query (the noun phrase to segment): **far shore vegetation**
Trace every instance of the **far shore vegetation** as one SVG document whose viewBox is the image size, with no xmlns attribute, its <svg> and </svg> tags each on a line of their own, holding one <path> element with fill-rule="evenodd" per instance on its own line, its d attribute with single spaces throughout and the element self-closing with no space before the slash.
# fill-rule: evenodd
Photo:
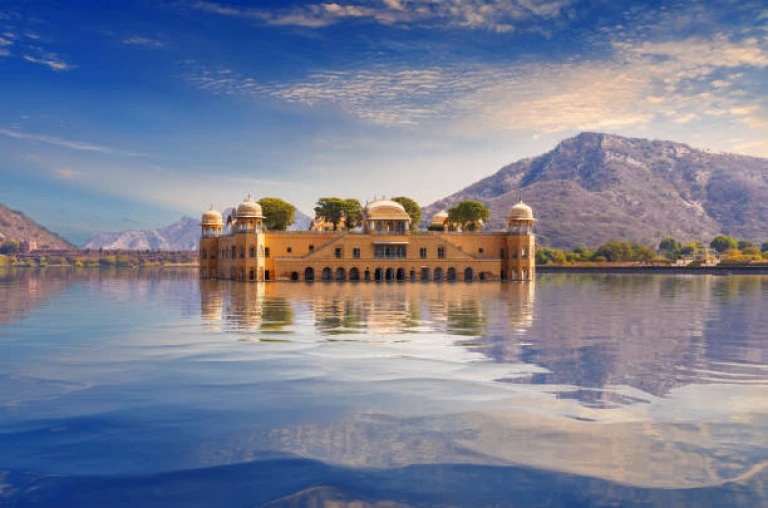
<svg viewBox="0 0 768 508">
<path fill-rule="evenodd" d="M 84 250 L 50 251 L 34 251 L 29 254 L 20 254 L 18 248 L 18 243 L 11 241 L 7 241 L 0 246 L 0 267 L 45 267 L 64 266 L 90 268 L 124 267 L 129 268 L 169 267 L 173 266 L 186 267 L 194 267 L 198 265 L 197 253 L 193 251 L 130 251 Z"/>
<path fill-rule="evenodd" d="M 640 244 L 614 240 L 594 248 L 579 246 L 569 249 L 560 249 L 548 247 L 539 247 L 536 252 L 536 265 L 547 265 L 608 264 L 644 263 L 701 265 L 712 259 L 717 259 L 722 264 L 743 264 L 768 263 L 768 241 L 759 246 L 750 241 L 744 240 L 739 241 L 732 237 L 720 234 L 707 245 L 699 242 L 690 242 L 682 244 L 676 239 L 669 237 L 663 238 L 656 250 Z"/>
</svg>

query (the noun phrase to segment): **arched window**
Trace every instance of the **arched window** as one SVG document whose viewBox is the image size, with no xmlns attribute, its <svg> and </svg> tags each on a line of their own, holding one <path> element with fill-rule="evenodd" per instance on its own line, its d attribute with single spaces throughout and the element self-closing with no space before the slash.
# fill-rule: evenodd
<svg viewBox="0 0 768 508">
<path fill-rule="evenodd" d="M 474 279 L 474 275 L 473 270 L 471 267 L 467 267 L 464 272 L 464 280 L 467 281 L 471 281 Z"/>
<path fill-rule="evenodd" d="M 447 271 L 447 280 L 450 281 L 455 281 L 457 278 L 456 268 L 450 267 Z"/>
<path fill-rule="evenodd" d="M 421 281 L 425 282 L 430 280 L 430 269 L 427 267 L 422 267 L 421 272 Z"/>
<path fill-rule="evenodd" d="M 358 268 L 354 267 L 349 270 L 349 280 L 352 281 L 359 281 L 360 279 L 360 273 Z"/>
<path fill-rule="evenodd" d="M 304 280 L 308 282 L 313 282 L 315 277 L 313 268 L 309 267 L 307 267 L 304 272 Z"/>
</svg>

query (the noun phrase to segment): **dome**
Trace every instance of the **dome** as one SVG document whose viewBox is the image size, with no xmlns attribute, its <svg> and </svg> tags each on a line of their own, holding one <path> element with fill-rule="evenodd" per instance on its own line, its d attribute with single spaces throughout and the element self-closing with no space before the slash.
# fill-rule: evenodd
<svg viewBox="0 0 768 508">
<path fill-rule="evenodd" d="M 222 215 L 218 211 L 211 209 L 202 214 L 202 226 L 213 226 L 222 225 Z"/>
<path fill-rule="evenodd" d="M 510 208 L 508 218 L 510 220 L 534 220 L 532 208 L 527 205 L 521 200 L 519 202 Z"/>
<path fill-rule="evenodd" d="M 371 220 L 405 220 L 410 221 L 410 217 L 401 204 L 390 200 L 377 200 L 366 205 L 365 210 L 366 219 Z"/>
<path fill-rule="evenodd" d="M 435 225 L 443 225 L 447 219 L 448 219 L 449 215 L 447 211 L 440 211 L 433 216 L 432 220 L 432 224 Z"/>
<path fill-rule="evenodd" d="M 262 209 L 260 205 L 252 200 L 249 195 L 247 199 L 238 205 L 235 216 L 236 219 L 241 220 L 239 219 L 256 218 L 263 219 Z"/>
</svg>

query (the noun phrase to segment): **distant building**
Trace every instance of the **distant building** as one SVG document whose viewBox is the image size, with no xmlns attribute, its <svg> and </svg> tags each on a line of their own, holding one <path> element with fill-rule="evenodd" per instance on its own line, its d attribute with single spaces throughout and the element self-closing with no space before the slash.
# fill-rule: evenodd
<svg viewBox="0 0 768 508">
<path fill-rule="evenodd" d="M 328 231 L 325 224 L 315 222 L 316 231 L 266 231 L 263 226 L 264 217 L 260 205 L 249 198 L 240 204 L 227 219 L 227 230 L 219 212 L 211 209 L 203 214 L 200 244 L 200 277 L 252 281 L 318 281 L 422 281 L 531 280 L 535 274 L 535 237 L 533 231 L 534 219 L 532 209 L 521 201 L 509 209 L 507 232 L 466 232 L 450 231 L 446 214 L 440 213 L 433 218 L 431 225 L 443 224 L 443 231 L 410 232 L 410 217 L 401 204 L 388 200 L 377 200 L 365 205 L 362 232 Z"/>
<path fill-rule="evenodd" d="M 37 241 L 33 240 L 24 240 L 19 243 L 19 254 L 29 254 L 34 251 L 38 249 Z"/>
</svg>

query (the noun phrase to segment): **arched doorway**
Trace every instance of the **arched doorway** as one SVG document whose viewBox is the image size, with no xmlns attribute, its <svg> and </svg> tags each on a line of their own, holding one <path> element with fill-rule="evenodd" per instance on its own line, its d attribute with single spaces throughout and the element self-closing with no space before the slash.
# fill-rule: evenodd
<svg viewBox="0 0 768 508">
<path fill-rule="evenodd" d="M 384 279 L 384 274 L 382 268 L 376 268 L 374 272 L 374 280 L 377 281 L 383 281 Z"/>
<path fill-rule="evenodd" d="M 393 281 L 395 277 L 395 273 L 393 268 L 387 268 L 386 271 L 386 280 L 389 281 Z"/>
<path fill-rule="evenodd" d="M 230 269 L 230 278 L 231 280 L 235 280 L 236 278 L 236 271 L 234 267 Z"/>
<path fill-rule="evenodd" d="M 358 268 L 354 267 L 350 269 L 349 274 L 349 280 L 352 281 L 359 281 L 360 279 L 360 274 Z"/>
<path fill-rule="evenodd" d="M 474 273 L 472 268 L 471 267 L 467 267 L 464 272 L 464 281 L 465 281 L 469 282 L 474 280 Z"/>
<path fill-rule="evenodd" d="M 455 268 L 453 267 L 449 267 L 447 271 L 447 280 L 450 281 L 456 281 L 457 279 L 457 273 Z"/>
<path fill-rule="evenodd" d="M 345 281 L 346 279 L 346 272 L 344 268 L 343 267 L 339 267 L 336 271 L 335 278 L 335 280 L 340 281 Z"/>
<path fill-rule="evenodd" d="M 299 279 L 299 273 L 295 271 L 293 272 L 291 272 L 291 281 L 298 281 Z"/>
<path fill-rule="evenodd" d="M 480 281 L 484 281 L 487 280 L 487 276 L 488 277 L 486 272 L 481 272 L 479 275 L 479 279 Z"/>
<path fill-rule="evenodd" d="M 327 267 L 325 267 L 322 272 L 322 280 L 325 281 L 331 281 L 332 279 L 332 272 L 331 268 Z"/>
<path fill-rule="evenodd" d="M 421 270 L 421 282 L 425 282 L 430 280 L 430 271 L 428 267 L 422 267 Z"/>
<path fill-rule="evenodd" d="M 405 269 L 403 268 L 398 268 L 396 274 L 396 280 L 399 281 L 405 281 L 406 275 Z"/>
<path fill-rule="evenodd" d="M 368 282 L 371 280 L 371 273 L 369 269 L 366 269 L 364 273 L 365 281 Z"/>
<path fill-rule="evenodd" d="M 411 282 L 414 282 L 416 279 L 416 274 L 415 270 L 411 269 L 409 274 L 409 278 Z"/>
<path fill-rule="evenodd" d="M 305 281 L 310 282 L 314 281 L 315 277 L 314 271 L 312 267 L 307 267 L 304 272 L 304 279 Z"/>
<path fill-rule="evenodd" d="M 254 281 L 255 277 L 255 272 L 252 268 L 249 272 L 249 279 L 250 281 Z"/>
<path fill-rule="evenodd" d="M 443 269 L 438 267 L 434 271 L 434 281 L 442 281 L 443 279 Z"/>
</svg>

